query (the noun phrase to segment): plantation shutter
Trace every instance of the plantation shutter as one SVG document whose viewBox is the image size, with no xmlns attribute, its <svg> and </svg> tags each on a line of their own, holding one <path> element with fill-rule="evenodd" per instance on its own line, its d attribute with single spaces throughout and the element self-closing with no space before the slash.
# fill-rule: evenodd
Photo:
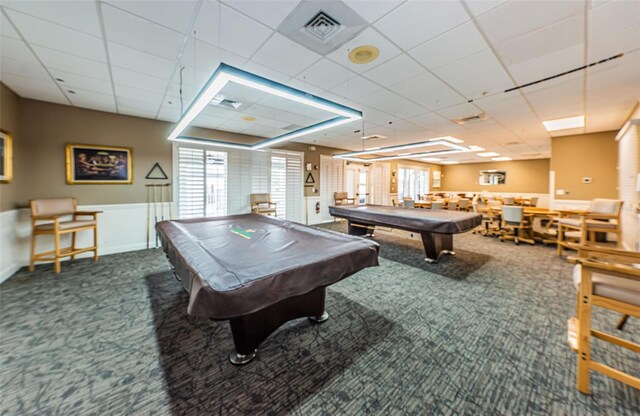
<svg viewBox="0 0 640 416">
<path fill-rule="evenodd" d="M 205 197 L 206 193 L 205 164 L 205 152 L 203 149 L 178 147 L 178 205 L 179 218 L 188 218 L 201 217 L 205 216 Z"/>
</svg>

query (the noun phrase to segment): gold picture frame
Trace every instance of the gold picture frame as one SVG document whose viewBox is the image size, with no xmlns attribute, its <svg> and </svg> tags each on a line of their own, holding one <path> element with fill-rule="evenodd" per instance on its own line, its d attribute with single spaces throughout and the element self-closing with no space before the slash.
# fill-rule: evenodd
<svg viewBox="0 0 640 416">
<path fill-rule="evenodd" d="M 76 144 L 68 144 L 65 146 L 66 160 L 66 180 L 67 184 L 124 184 L 129 185 L 133 183 L 133 160 L 132 149 L 127 147 L 121 147 L 94 145 Z"/>
<path fill-rule="evenodd" d="M 0 130 L 0 183 L 11 183 L 13 176 L 13 149 L 12 136 L 7 132 Z"/>
</svg>

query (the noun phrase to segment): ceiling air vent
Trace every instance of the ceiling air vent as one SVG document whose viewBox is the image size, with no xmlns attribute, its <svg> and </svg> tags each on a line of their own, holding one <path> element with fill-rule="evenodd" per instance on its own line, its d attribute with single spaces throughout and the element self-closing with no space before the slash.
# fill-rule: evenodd
<svg viewBox="0 0 640 416">
<path fill-rule="evenodd" d="M 322 11 L 321 11 L 316 15 L 304 26 L 304 30 L 308 33 L 314 36 L 322 42 L 326 42 L 343 28 L 337 21 Z"/>
<path fill-rule="evenodd" d="M 240 102 L 236 101 L 228 99 L 227 99 L 225 95 L 221 94 L 218 94 L 214 96 L 214 98 L 210 101 L 209 105 L 216 106 L 224 107 L 232 109 L 237 109 L 243 104 Z"/>
<path fill-rule="evenodd" d="M 463 125 L 471 122 L 480 121 L 488 119 L 488 115 L 486 113 L 482 112 L 477 114 L 458 118 L 451 119 L 452 122 L 459 125 Z"/>
<path fill-rule="evenodd" d="M 300 3 L 278 28 L 278 32 L 297 43 L 323 56 L 338 48 L 364 30 L 368 24 L 363 18 L 341 1 L 307 0 Z"/>
</svg>

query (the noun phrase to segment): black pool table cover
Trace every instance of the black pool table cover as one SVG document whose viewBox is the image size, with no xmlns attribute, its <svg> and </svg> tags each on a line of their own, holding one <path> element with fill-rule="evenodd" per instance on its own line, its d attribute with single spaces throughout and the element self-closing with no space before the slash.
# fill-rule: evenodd
<svg viewBox="0 0 640 416">
<path fill-rule="evenodd" d="M 470 231 L 482 223 L 482 217 L 479 213 L 442 210 L 432 210 L 375 205 L 361 205 L 344 207 L 330 206 L 330 215 L 345 218 L 356 223 L 360 221 L 366 224 L 384 226 L 418 232 L 423 231 L 440 234 L 455 234 Z"/>
<path fill-rule="evenodd" d="M 156 227 L 163 249 L 190 296 L 188 314 L 222 320 L 250 314 L 289 298 L 305 294 L 315 289 L 333 284 L 365 268 L 378 265 L 378 244 L 370 240 L 306 226 L 257 214 L 246 214 L 222 217 L 166 221 L 158 223 Z"/>
</svg>

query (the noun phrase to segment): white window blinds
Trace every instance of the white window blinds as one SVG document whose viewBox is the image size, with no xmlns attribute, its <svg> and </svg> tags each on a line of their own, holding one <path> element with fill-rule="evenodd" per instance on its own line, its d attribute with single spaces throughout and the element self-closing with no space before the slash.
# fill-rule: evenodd
<svg viewBox="0 0 640 416">
<path fill-rule="evenodd" d="M 429 192 L 429 169 L 425 169 L 416 167 L 403 166 L 399 166 L 398 173 L 398 198 L 401 199 L 405 197 L 409 197 L 414 199 L 418 199 L 418 195 L 422 195 Z"/>
<path fill-rule="evenodd" d="M 371 200 L 373 204 L 380 205 L 388 205 L 388 202 L 390 190 L 390 164 L 386 163 L 374 163 L 372 169 L 372 195 Z"/>
<path fill-rule="evenodd" d="M 321 213 L 320 213 L 322 221 L 329 221 L 333 218 L 329 213 L 328 207 L 334 204 L 333 198 L 336 191 L 343 191 L 344 185 L 344 164 L 342 159 L 334 159 L 329 156 L 321 156 L 320 177 L 320 191 Z"/>
<path fill-rule="evenodd" d="M 640 222 L 635 210 L 640 202 L 640 126 L 637 124 L 632 124 L 620 138 L 618 143 L 619 151 L 618 182 L 619 186 L 618 190 L 620 199 L 624 201 L 621 216 L 621 220 L 623 233 L 622 238 L 623 242 L 627 249 L 640 251 Z"/>
<path fill-rule="evenodd" d="M 278 203 L 277 209 L 278 217 L 299 222 L 303 220 L 303 180 L 302 176 L 303 154 L 298 152 L 270 151 L 248 151 L 237 149 L 228 149 L 220 150 L 212 146 L 178 145 L 176 159 L 178 176 L 176 180 L 180 218 L 240 214 L 250 212 L 250 193 L 271 193 L 272 199 Z"/>
</svg>

